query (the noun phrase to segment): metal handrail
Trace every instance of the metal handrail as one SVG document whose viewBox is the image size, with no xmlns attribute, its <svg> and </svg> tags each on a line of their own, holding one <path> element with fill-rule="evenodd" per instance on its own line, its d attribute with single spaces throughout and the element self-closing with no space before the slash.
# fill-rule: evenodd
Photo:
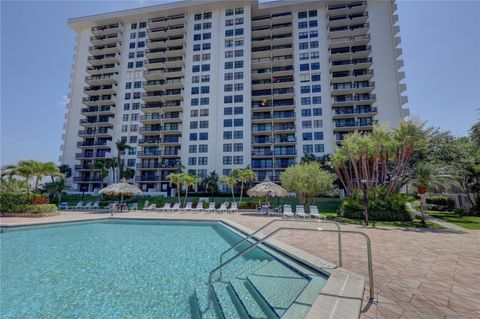
<svg viewBox="0 0 480 319">
<path fill-rule="evenodd" d="M 362 236 L 366 239 L 367 249 L 367 258 L 369 282 L 369 295 L 368 302 L 371 303 L 375 302 L 372 264 L 371 243 L 369 236 L 364 233 L 359 231 L 339 230 L 327 230 L 320 228 L 301 228 L 285 227 L 281 227 L 273 231 L 255 243 L 240 252 L 236 255 L 232 257 L 215 268 L 210 272 L 208 279 L 208 303 L 205 312 L 211 309 L 211 304 L 213 296 L 213 276 L 217 271 L 230 263 L 237 258 L 243 255 L 261 244 L 269 238 L 281 231 L 287 230 L 298 231 L 317 231 L 322 232 L 343 233 L 358 234 Z"/>
<path fill-rule="evenodd" d="M 334 221 L 319 221 L 297 220 L 290 220 L 280 219 L 276 219 L 267 223 L 255 231 L 239 242 L 223 252 L 220 257 L 220 265 L 223 261 L 223 258 L 225 254 L 226 254 L 230 251 L 239 246 L 250 239 L 256 234 L 270 225 L 277 222 L 301 222 L 306 223 L 304 222 L 311 223 L 315 222 L 326 223 L 330 223 L 335 224 L 338 230 L 340 231 L 341 227 L 339 223 Z M 341 234 L 339 231 L 338 236 L 338 243 L 339 257 L 338 255 L 339 262 L 339 266 L 342 267 L 342 249 Z"/>
</svg>

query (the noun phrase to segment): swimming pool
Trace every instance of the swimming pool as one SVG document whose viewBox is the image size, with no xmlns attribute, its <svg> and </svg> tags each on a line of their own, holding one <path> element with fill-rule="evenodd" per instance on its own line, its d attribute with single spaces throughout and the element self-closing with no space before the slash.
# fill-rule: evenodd
<svg viewBox="0 0 480 319">
<path fill-rule="evenodd" d="M 204 318 L 266 318 L 289 317 L 302 318 L 326 282 L 327 277 L 281 255 L 275 255 L 256 247 L 224 269 L 222 279 L 214 284 L 214 307 L 205 313 L 207 301 L 207 281 L 209 272 L 218 265 L 220 254 L 242 238 L 239 234 L 220 222 L 112 220 L 62 224 L 7 229 L 0 236 L 1 295 L 0 310 L 2 318 Z"/>
</svg>

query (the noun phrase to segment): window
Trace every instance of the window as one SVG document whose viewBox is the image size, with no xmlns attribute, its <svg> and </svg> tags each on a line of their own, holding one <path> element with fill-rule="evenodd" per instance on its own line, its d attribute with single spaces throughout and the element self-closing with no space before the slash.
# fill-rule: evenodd
<svg viewBox="0 0 480 319">
<path fill-rule="evenodd" d="M 230 156 L 223 156 L 223 164 L 226 165 L 231 165 L 232 163 L 232 157 Z"/>
<path fill-rule="evenodd" d="M 195 24 L 194 27 L 194 31 L 202 30 L 201 29 L 201 24 Z"/>
<path fill-rule="evenodd" d="M 136 61 L 136 65 L 135 66 L 136 68 L 140 68 L 143 67 L 143 61 Z"/>
<path fill-rule="evenodd" d="M 314 120 L 313 123 L 313 127 L 316 128 L 323 128 L 323 120 Z"/>
<path fill-rule="evenodd" d="M 210 71 L 210 64 L 202 64 L 202 68 L 201 66 L 202 72 L 209 71 Z"/>
<path fill-rule="evenodd" d="M 234 139 L 243 139 L 243 131 L 234 131 Z"/>
<path fill-rule="evenodd" d="M 137 23 L 132 23 L 131 25 L 131 29 L 137 29 Z"/>
<path fill-rule="evenodd" d="M 227 69 L 232 69 L 233 67 L 233 62 L 225 62 L 224 64 L 224 68 Z"/>
<path fill-rule="evenodd" d="M 202 75 L 201 77 L 201 81 L 202 83 L 209 82 L 210 82 L 210 75 Z"/>
<path fill-rule="evenodd" d="M 128 125 L 122 125 L 122 132 L 128 132 Z"/>
<path fill-rule="evenodd" d="M 311 104 L 311 100 L 310 97 L 302 97 L 301 100 L 301 105 L 309 105 Z"/>
<path fill-rule="evenodd" d="M 193 117 L 198 117 L 198 110 L 191 110 L 191 112 L 190 116 Z"/>
<path fill-rule="evenodd" d="M 191 105 L 194 106 L 198 106 L 199 104 L 199 99 L 197 98 L 192 98 L 191 101 Z"/>
<path fill-rule="evenodd" d="M 243 143 L 234 143 L 234 152 L 243 152 Z"/>
<path fill-rule="evenodd" d="M 201 49 L 201 45 L 199 44 L 194 44 L 193 47 L 193 51 L 200 51 Z"/>
<path fill-rule="evenodd" d="M 320 104 L 321 104 L 321 96 L 314 96 L 312 99 L 313 104 L 317 105 Z"/>
<path fill-rule="evenodd" d="M 235 36 L 240 36 L 244 34 L 244 29 L 242 28 L 237 28 L 239 29 L 235 29 Z"/>
<path fill-rule="evenodd" d="M 207 109 L 201 109 L 200 112 L 200 116 L 208 116 L 209 114 L 209 110 Z"/>
<path fill-rule="evenodd" d="M 243 79 L 243 72 L 235 72 L 234 75 L 235 80 L 239 80 Z"/>
<path fill-rule="evenodd" d="M 130 103 L 125 103 L 124 106 L 124 110 L 129 110 L 130 106 Z"/>
<path fill-rule="evenodd" d="M 123 114 L 123 120 L 124 122 L 128 122 L 129 118 L 129 114 Z"/>
<path fill-rule="evenodd" d="M 203 54 L 202 55 L 202 61 L 209 61 L 211 56 L 211 54 L 209 53 L 205 53 Z"/>
<path fill-rule="evenodd" d="M 311 115 L 311 109 L 302 109 L 301 112 L 302 117 L 312 116 Z"/>
<path fill-rule="evenodd" d="M 310 28 L 315 27 L 319 26 L 318 25 L 318 21 L 316 20 L 310 20 L 309 22 L 309 26 Z"/>
<path fill-rule="evenodd" d="M 225 81 L 228 81 L 233 79 L 233 73 L 225 73 L 224 78 Z"/>
<path fill-rule="evenodd" d="M 236 127 L 243 126 L 243 119 L 234 119 L 234 126 Z"/>
<path fill-rule="evenodd" d="M 233 36 L 234 32 L 234 30 L 225 30 L 225 35 L 226 37 L 230 37 Z"/>
<path fill-rule="evenodd" d="M 309 54 L 307 53 L 300 53 L 299 56 L 300 60 L 308 60 L 309 58 Z"/>
<path fill-rule="evenodd" d="M 233 103 L 233 97 L 231 96 L 224 96 L 224 103 L 226 104 Z"/>
<path fill-rule="evenodd" d="M 323 153 L 325 151 L 324 148 L 324 144 L 315 144 L 315 152 L 319 153 Z"/>
<path fill-rule="evenodd" d="M 243 57 L 244 55 L 244 50 L 242 49 L 238 49 L 240 50 L 235 50 L 235 57 Z"/>
<path fill-rule="evenodd" d="M 190 124 L 190 129 L 197 129 L 198 127 L 198 121 L 191 121 Z"/>
<path fill-rule="evenodd" d="M 312 85 L 312 93 L 316 93 L 321 92 L 321 86 L 319 85 Z"/>
<path fill-rule="evenodd" d="M 311 70 L 319 70 L 320 68 L 320 63 L 318 62 L 314 62 L 316 63 L 311 63 Z"/>
<path fill-rule="evenodd" d="M 147 23 L 145 22 L 140 22 L 139 27 L 140 28 L 146 28 Z"/>
<path fill-rule="evenodd" d="M 139 117 L 139 114 L 138 113 L 135 113 L 131 114 L 131 120 L 134 121 L 138 121 Z"/>
<path fill-rule="evenodd" d="M 223 176 L 227 176 L 230 175 L 231 171 L 231 169 L 224 169 L 222 170 Z"/>
<path fill-rule="evenodd" d="M 232 127 L 232 119 L 224 119 L 224 121 L 223 126 L 226 127 Z"/>
<path fill-rule="evenodd" d="M 243 46 L 244 44 L 244 40 L 235 40 L 235 47 Z"/>
<path fill-rule="evenodd" d="M 236 18 L 235 20 L 235 24 L 238 25 L 243 25 L 244 23 L 244 18 Z"/>
<path fill-rule="evenodd" d="M 302 128 L 311 128 L 312 126 L 312 121 L 310 120 L 306 120 L 308 121 L 302 121 Z"/>
<path fill-rule="evenodd" d="M 305 145 L 303 145 L 303 152 L 306 153 L 312 153 L 313 151 L 313 145 L 309 144 Z"/>
<path fill-rule="evenodd" d="M 193 40 L 196 41 L 202 40 L 201 39 L 201 34 L 194 34 Z"/>
<path fill-rule="evenodd" d="M 232 107 L 226 107 L 228 108 L 224 108 L 224 115 L 232 115 Z"/>
<path fill-rule="evenodd" d="M 234 9 L 228 9 L 225 11 L 225 15 L 227 16 L 231 16 L 234 15 Z"/>
<path fill-rule="evenodd" d="M 208 153 L 208 145 L 206 144 L 203 144 L 199 145 L 199 153 Z"/>
<path fill-rule="evenodd" d="M 137 132 L 138 130 L 138 126 L 137 124 L 134 124 L 130 125 L 130 131 L 133 132 Z"/>
<path fill-rule="evenodd" d="M 242 7 L 240 8 L 235 8 L 235 15 L 239 15 L 244 13 L 244 8 Z"/>
<path fill-rule="evenodd" d="M 125 97 L 124 95 L 125 99 L 131 99 L 131 93 L 125 93 Z"/>
<path fill-rule="evenodd" d="M 136 160 L 134 159 L 128 159 L 127 162 L 127 167 L 134 167 L 136 162 Z"/>
<path fill-rule="evenodd" d="M 234 40 L 225 40 L 225 48 L 233 47 L 234 42 L 232 41 Z"/>
<path fill-rule="evenodd" d="M 211 39 L 211 34 L 210 32 L 208 33 L 203 33 L 202 37 L 204 41 L 205 40 Z"/>
<path fill-rule="evenodd" d="M 303 29 L 308 27 L 308 25 L 306 21 L 303 21 L 298 23 L 298 27 L 299 29 Z"/>
<path fill-rule="evenodd" d="M 234 52 L 232 51 L 225 51 L 225 58 L 233 58 L 234 54 Z"/>
<path fill-rule="evenodd" d="M 125 89 L 131 89 L 132 87 L 132 82 L 126 82 Z"/>
<path fill-rule="evenodd" d="M 308 49 L 308 42 L 303 42 L 299 43 L 299 49 L 301 50 Z"/>
<path fill-rule="evenodd" d="M 300 77 L 300 82 L 310 82 L 310 75 L 308 74 L 301 74 Z"/>
<path fill-rule="evenodd" d="M 212 17 L 212 13 L 210 12 L 206 12 L 208 13 L 203 13 L 203 19 L 211 19 Z"/>
<path fill-rule="evenodd" d="M 311 49 L 316 48 L 320 47 L 319 46 L 319 42 L 317 41 L 311 41 L 310 43 L 310 47 Z"/>
<path fill-rule="evenodd" d="M 243 91 L 243 83 L 236 83 L 234 86 L 234 90 L 237 91 Z"/>
<path fill-rule="evenodd" d="M 235 95 L 234 98 L 234 102 L 237 103 L 242 103 L 243 101 L 243 95 Z"/>
<path fill-rule="evenodd" d="M 196 141 L 197 139 L 197 133 L 190 133 L 189 138 L 190 141 Z"/>
<path fill-rule="evenodd" d="M 324 138 L 323 132 L 314 132 L 314 140 L 323 140 Z"/>
<path fill-rule="evenodd" d="M 207 165 L 208 161 L 208 158 L 206 157 L 199 157 L 198 160 L 198 165 Z"/>
<path fill-rule="evenodd" d="M 212 26 L 211 22 L 205 22 L 207 23 L 203 23 L 203 28 L 204 30 L 211 29 L 211 24 Z"/>
<path fill-rule="evenodd" d="M 145 47 L 145 41 L 139 41 L 137 45 L 139 47 L 137 48 L 141 48 Z"/>
<path fill-rule="evenodd" d="M 192 83 L 199 83 L 200 81 L 200 76 L 192 76 Z"/>
<path fill-rule="evenodd" d="M 308 18 L 307 17 L 307 11 L 301 11 L 303 12 L 298 12 L 298 19 Z"/>
<path fill-rule="evenodd" d="M 141 93 L 139 92 L 134 92 L 133 97 L 135 99 L 139 99 L 141 97 Z"/>
<path fill-rule="evenodd" d="M 243 114 L 243 107 L 234 107 L 234 114 L 238 115 L 239 114 Z"/>
<path fill-rule="evenodd" d="M 199 72 L 200 70 L 200 66 L 198 65 L 193 65 L 192 68 L 192 72 Z"/>
<path fill-rule="evenodd" d="M 322 108 L 313 108 L 313 116 L 321 116 L 322 114 Z"/>
<path fill-rule="evenodd" d="M 308 32 L 306 31 L 302 32 L 299 32 L 299 39 L 304 39 L 308 38 Z"/>
<path fill-rule="evenodd" d="M 189 157 L 188 160 L 188 165 L 196 165 L 196 157 Z"/>
<path fill-rule="evenodd" d="M 209 98 L 207 97 L 202 97 L 200 100 L 200 105 L 209 105 Z"/>
<path fill-rule="evenodd" d="M 235 66 L 235 68 L 243 68 L 244 64 L 243 60 L 241 61 L 236 61 L 234 62 Z"/>
<path fill-rule="evenodd" d="M 232 152 L 232 144 L 223 144 L 223 152 Z"/>
<path fill-rule="evenodd" d="M 144 57 L 144 51 L 137 51 L 136 54 L 137 58 L 141 58 Z"/>
<path fill-rule="evenodd" d="M 317 15 L 317 10 L 310 10 L 309 13 L 309 17 L 316 17 Z"/>
<path fill-rule="evenodd" d="M 211 91 L 209 89 L 210 87 L 208 86 L 202 86 L 201 89 L 201 93 L 203 94 L 207 94 Z"/>
<path fill-rule="evenodd" d="M 202 50 L 207 50 L 211 49 L 211 43 L 203 43 L 202 46 Z"/>
<path fill-rule="evenodd" d="M 234 24 L 234 20 L 232 19 L 227 19 L 225 22 L 225 26 L 233 26 Z"/>
<path fill-rule="evenodd" d="M 314 38 L 318 37 L 318 31 L 316 30 L 311 30 L 309 34 L 310 38 Z"/>
<path fill-rule="evenodd" d="M 133 52 L 129 52 L 128 57 L 130 59 L 135 57 L 135 53 Z"/>
<path fill-rule="evenodd" d="M 146 32 L 145 31 L 141 31 L 138 33 L 138 37 L 141 38 L 145 38 L 146 36 Z"/>
<path fill-rule="evenodd" d="M 191 90 L 191 94 L 194 95 L 199 94 L 199 87 L 192 87 Z"/>
<path fill-rule="evenodd" d="M 305 64 L 300 64 L 300 71 L 308 71 L 309 69 L 309 64 L 307 63 Z"/>
<path fill-rule="evenodd" d="M 133 102 L 132 109 L 132 110 L 136 110 L 140 109 L 140 102 L 135 102 L 134 104 Z"/>
<path fill-rule="evenodd" d="M 134 65 L 134 62 L 128 62 L 127 67 L 128 69 L 132 69 Z"/>
<path fill-rule="evenodd" d="M 224 131 L 223 136 L 224 139 L 232 139 L 232 132 L 230 131 Z"/>
<path fill-rule="evenodd" d="M 225 84 L 224 87 L 224 92 L 229 92 L 233 91 L 233 85 L 231 84 Z"/>
<path fill-rule="evenodd" d="M 313 82 L 320 81 L 321 79 L 321 78 L 320 74 L 312 74 L 311 78 Z"/>
<path fill-rule="evenodd" d="M 197 21 L 202 20 L 202 14 L 195 14 L 194 16 L 194 20 Z"/>
<path fill-rule="evenodd" d="M 312 140 L 312 133 L 302 133 L 302 139 L 303 141 Z"/>
<path fill-rule="evenodd" d="M 189 145 L 189 153 L 197 153 L 197 146 L 195 145 Z"/>
<path fill-rule="evenodd" d="M 301 92 L 302 94 L 306 93 L 310 93 L 310 86 L 301 86 Z"/>
<path fill-rule="evenodd" d="M 233 164 L 243 164 L 243 156 L 234 156 L 233 159 Z"/>
<path fill-rule="evenodd" d="M 201 129 L 205 129 L 209 127 L 209 122 L 205 120 L 199 122 L 200 126 Z"/>
</svg>

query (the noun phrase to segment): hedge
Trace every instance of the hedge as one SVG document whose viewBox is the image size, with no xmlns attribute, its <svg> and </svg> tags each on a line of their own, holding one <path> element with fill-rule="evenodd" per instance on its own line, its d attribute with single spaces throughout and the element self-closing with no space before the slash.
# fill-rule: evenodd
<svg viewBox="0 0 480 319">
<path fill-rule="evenodd" d="M 385 199 L 381 199 L 369 200 L 368 210 L 369 218 L 370 220 L 383 221 L 412 221 L 413 217 L 406 205 L 407 199 L 400 195 L 393 195 L 392 197 Z M 362 200 L 358 199 L 345 199 L 341 205 L 340 212 L 343 217 L 354 219 L 364 219 L 364 205 Z"/>
<path fill-rule="evenodd" d="M 436 210 L 440 211 L 449 210 L 454 210 L 455 208 L 455 202 L 452 198 L 448 197 L 441 196 L 438 196 L 434 197 L 430 197 L 426 199 L 426 204 L 428 205 L 428 209 L 431 210 Z"/>
</svg>

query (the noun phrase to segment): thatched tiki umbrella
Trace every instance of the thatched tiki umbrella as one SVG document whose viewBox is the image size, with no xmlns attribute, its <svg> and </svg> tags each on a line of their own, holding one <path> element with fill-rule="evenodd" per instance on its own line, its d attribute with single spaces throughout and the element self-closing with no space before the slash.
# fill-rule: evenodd
<svg viewBox="0 0 480 319">
<path fill-rule="evenodd" d="M 123 200 L 124 196 L 129 196 L 139 194 L 143 193 L 142 192 L 137 186 L 130 184 L 128 184 L 124 177 L 117 183 L 115 183 L 108 186 L 104 188 L 99 191 L 99 194 L 102 194 L 112 196 L 120 196 L 121 200 L 120 205 L 123 205 Z"/>
<path fill-rule="evenodd" d="M 289 194 L 288 193 L 284 188 L 279 185 L 269 181 L 268 176 L 267 177 L 264 182 L 258 184 L 254 187 L 248 190 L 247 193 L 250 197 L 267 197 L 267 201 L 268 201 L 268 197 L 285 197 Z"/>
</svg>

